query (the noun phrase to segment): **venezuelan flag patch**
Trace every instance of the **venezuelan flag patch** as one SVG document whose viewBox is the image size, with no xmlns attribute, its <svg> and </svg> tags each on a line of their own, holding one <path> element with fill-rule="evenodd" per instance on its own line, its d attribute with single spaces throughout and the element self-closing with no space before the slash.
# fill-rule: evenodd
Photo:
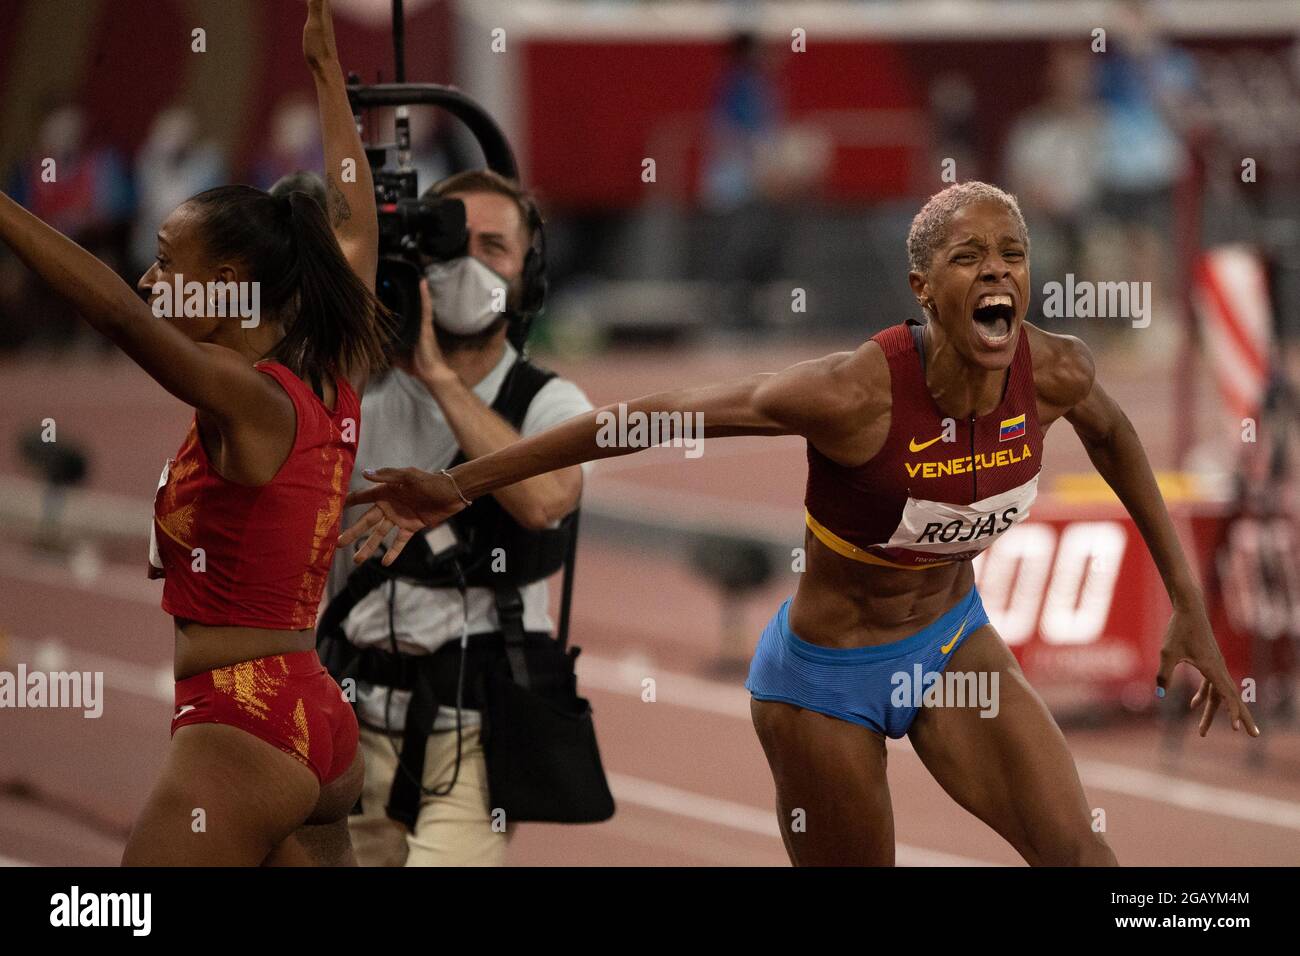
<svg viewBox="0 0 1300 956">
<path fill-rule="evenodd" d="M 1026 427 L 1026 415 L 1023 413 L 1018 416 L 1010 419 L 1002 420 L 1000 427 L 999 441 L 1006 441 L 1020 438 L 1025 435 Z"/>
</svg>

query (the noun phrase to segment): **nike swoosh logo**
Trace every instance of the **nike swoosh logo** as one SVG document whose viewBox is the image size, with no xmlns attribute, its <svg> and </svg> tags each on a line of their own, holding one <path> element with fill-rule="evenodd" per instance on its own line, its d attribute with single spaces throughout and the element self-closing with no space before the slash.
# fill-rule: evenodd
<svg viewBox="0 0 1300 956">
<path fill-rule="evenodd" d="M 179 708 L 173 719 L 178 719 L 189 711 L 196 709 L 196 705 L 184 705 Z"/>
<path fill-rule="evenodd" d="M 943 655 L 947 655 L 952 649 L 964 630 L 966 621 L 964 620 L 956 633 L 946 645 L 941 646 L 940 650 Z"/>
<path fill-rule="evenodd" d="M 943 436 L 941 435 L 928 441 L 918 444 L 914 438 L 911 439 L 909 445 L 910 451 L 914 452 L 918 452 L 928 447 L 941 439 Z"/>
</svg>

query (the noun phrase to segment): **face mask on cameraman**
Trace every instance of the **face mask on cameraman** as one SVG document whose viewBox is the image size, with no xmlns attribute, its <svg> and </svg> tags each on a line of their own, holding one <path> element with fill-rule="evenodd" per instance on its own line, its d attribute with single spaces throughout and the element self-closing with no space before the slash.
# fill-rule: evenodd
<svg viewBox="0 0 1300 956">
<path fill-rule="evenodd" d="M 467 255 L 445 261 L 435 262 L 426 267 L 425 274 L 432 298 L 434 322 L 442 330 L 453 335 L 470 336 L 483 331 L 499 318 L 508 313 L 508 281 L 476 258 Z"/>
</svg>

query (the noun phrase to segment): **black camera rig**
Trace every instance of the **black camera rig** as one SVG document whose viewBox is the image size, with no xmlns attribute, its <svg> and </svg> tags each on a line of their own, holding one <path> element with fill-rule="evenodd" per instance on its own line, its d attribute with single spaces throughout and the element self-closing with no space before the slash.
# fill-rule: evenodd
<svg viewBox="0 0 1300 956">
<path fill-rule="evenodd" d="M 465 209 L 461 200 L 442 198 L 420 199 L 417 173 L 411 164 L 409 106 L 428 106 L 443 109 L 461 121 L 476 138 L 489 169 L 513 180 L 518 176 L 514 154 L 501 129 L 483 107 L 452 85 L 405 83 L 404 28 L 402 0 L 393 0 L 393 27 L 396 82 L 364 85 L 355 74 L 349 76 L 348 95 L 359 130 L 363 130 L 363 112 L 378 108 L 395 108 L 395 142 L 364 146 L 374 181 L 379 223 L 379 264 L 375 291 L 382 302 L 400 318 L 395 352 L 409 355 L 418 340 L 420 321 L 419 283 L 425 261 L 450 259 L 465 254 L 467 243 Z M 540 296 L 533 294 L 512 318 L 510 339 L 522 351 L 531 319 L 541 310 Z M 529 224 L 535 234 L 541 234 L 541 221 Z M 534 260 L 543 257 L 534 250 Z M 396 165 L 389 165 L 390 153 Z"/>
</svg>

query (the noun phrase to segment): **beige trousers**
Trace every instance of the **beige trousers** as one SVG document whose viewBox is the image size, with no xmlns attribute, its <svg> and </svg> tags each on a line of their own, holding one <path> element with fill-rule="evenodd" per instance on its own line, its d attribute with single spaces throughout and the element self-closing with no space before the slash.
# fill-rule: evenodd
<svg viewBox="0 0 1300 956">
<path fill-rule="evenodd" d="M 511 829 L 499 817 L 495 825 L 489 806 L 485 763 L 478 726 L 463 729 L 461 762 L 458 780 L 449 794 L 443 797 L 422 795 L 414 834 L 386 816 L 385 809 L 398 764 L 395 748 L 400 752 L 401 736 L 390 737 L 362 726 L 359 738 L 365 761 L 365 780 L 362 798 L 363 814 L 349 817 L 349 825 L 357 861 L 362 866 L 503 866 Z M 444 788 L 453 776 L 456 758 L 456 732 L 431 733 L 427 744 L 423 786 Z"/>
</svg>

